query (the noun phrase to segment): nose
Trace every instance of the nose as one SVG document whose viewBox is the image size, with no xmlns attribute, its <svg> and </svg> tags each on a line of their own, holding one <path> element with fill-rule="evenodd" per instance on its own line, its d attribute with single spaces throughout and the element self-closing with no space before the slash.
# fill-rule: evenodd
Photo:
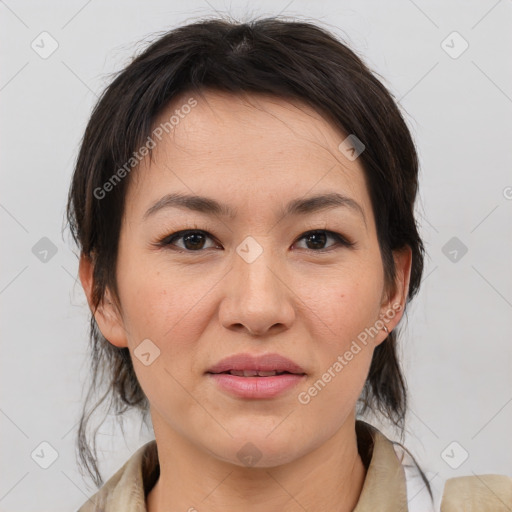
<svg viewBox="0 0 512 512">
<path fill-rule="evenodd" d="M 282 263 L 273 258 L 270 250 L 264 250 L 254 261 L 246 260 L 235 253 L 233 266 L 225 281 L 225 294 L 220 306 L 219 314 L 221 323 L 225 328 L 240 332 L 244 331 L 255 336 L 263 336 L 271 334 L 275 334 L 290 328 L 295 318 L 295 311 L 293 305 L 293 299 L 294 295 Z"/>
</svg>

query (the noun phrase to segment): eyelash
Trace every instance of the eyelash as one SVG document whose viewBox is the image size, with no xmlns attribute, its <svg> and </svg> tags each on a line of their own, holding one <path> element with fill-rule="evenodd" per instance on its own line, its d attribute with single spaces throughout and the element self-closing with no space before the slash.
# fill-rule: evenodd
<svg viewBox="0 0 512 512">
<path fill-rule="evenodd" d="M 183 253 L 200 253 L 205 251 L 206 249 L 191 250 L 174 247 L 172 242 L 178 239 L 182 239 L 186 234 L 201 234 L 213 240 L 215 239 L 206 231 L 199 229 L 187 229 L 185 230 L 181 230 L 166 236 L 158 241 L 156 245 L 160 247 L 168 247 L 173 246 L 172 250 Z M 340 234 L 335 232 L 323 229 L 316 229 L 305 232 L 301 235 L 294 244 L 306 237 L 313 234 L 324 233 L 336 240 L 340 246 L 349 248 L 355 246 L 355 242 L 352 242 Z M 324 253 L 332 250 L 333 247 L 336 248 L 336 244 L 330 247 L 322 249 L 305 249 L 309 251 Z"/>
</svg>

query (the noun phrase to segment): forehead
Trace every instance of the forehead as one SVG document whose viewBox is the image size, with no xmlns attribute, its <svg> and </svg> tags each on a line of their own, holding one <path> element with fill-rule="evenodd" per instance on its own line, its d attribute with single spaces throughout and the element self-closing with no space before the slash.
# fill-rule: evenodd
<svg viewBox="0 0 512 512">
<path fill-rule="evenodd" d="M 295 100 L 291 101 L 264 94 L 236 95 L 223 92 L 206 91 L 203 95 L 181 94 L 161 114 L 154 124 L 153 131 L 164 128 L 161 140 L 154 138 L 153 160 L 146 159 L 132 174 L 126 205 L 130 215 L 143 216 L 146 206 L 170 191 L 210 196 L 233 207 L 259 205 L 264 201 L 282 204 L 297 197 L 330 190 L 340 192 L 357 200 L 368 216 L 371 210 L 363 168 L 358 160 L 351 161 L 337 148 L 347 135 L 335 127 L 311 107 Z"/>
</svg>

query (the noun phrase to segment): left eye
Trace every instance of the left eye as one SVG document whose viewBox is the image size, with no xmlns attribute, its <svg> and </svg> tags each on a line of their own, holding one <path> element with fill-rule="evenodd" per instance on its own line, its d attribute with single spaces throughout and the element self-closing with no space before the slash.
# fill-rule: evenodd
<svg viewBox="0 0 512 512">
<path fill-rule="evenodd" d="M 209 247 L 205 247 L 205 239 L 214 240 L 207 232 L 199 230 L 185 230 L 170 235 L 161 240 L 158 245 L 165 246 L 174 245 L 189 252 L 196 252 Z M 298 240 L 306 239 L 307 249 L 319 252 L 327 249 L 321 246 L 325 245 L 328 238 L 335 240 L 340 246 L 350 247 L 355 244 L 337 233 L 325 230 L 315 230 L 303 234 Z M 183 240 L 183 246 L 178 246 L 174 243 L 178 240 Z"/>
<path fill-rule="evenodd" d="M 310 247 L 305 247 L 308 249 L 316 250 L 317 252 L 326 249 L 323 247 L 318 247 L 319 245 L 323 245 L 329 237 L 335 240 L 340 245 L 348 247 L 355 245 L 351 242 L 350 242 L 342 236 L 337 233 L 325 230 L 316 230 L 304 234 L 299 240 L 305 239 L 313 244 L 313 249 Z"/>
</svg>

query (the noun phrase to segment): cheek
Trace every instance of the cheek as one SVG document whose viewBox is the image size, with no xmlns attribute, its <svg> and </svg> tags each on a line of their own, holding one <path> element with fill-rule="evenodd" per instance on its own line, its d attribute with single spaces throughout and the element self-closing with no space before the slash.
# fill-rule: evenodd
<svg viewBox="0 0 512 512">
<path fill-rule="evenodd" d="M 142 341 L 149 338 L 160 350 L 159 363 L 179 374 L 190 372 L 195 363 L 196 346 L 204 331 L 209 320 L 208 311 L 208 292 L 214 284 L 214 279 L 206 277 L 192 278 L 178 272 L 169 273 L 151 267 L 145 272 L 121 274 L 120 294 L 125 313 L 124 317 L 128 335 L 128 341 L 132 354 Z"/>
<path fill-rule="evenodd" d="M 316 343 L 315 354 L 317 361 L 317 373 L 299 398 L 299 403 L 304 404 L 310 415 L 323 417 L 331 427 L 342 423 L 355 405 L 366 380 L 373 355 L 372 337 L 377 331 L 371 329 L 378 317 L 381 291 L 375 284 L 376 279 L 361 281 L 338 279 L 335 284 L 323 287 L 321 292 L 317 292 L 314 299 L 308 304 L 313 312 L 304 313 L 310 323 L 308 327 Z"/>
<path fill-rule="evenodd" d="M 325 272 L 321 278 L 302 278 L 299 285 L 303 308 L 302 315 L 313 324 L 309 327 L 315 332 L 325 334 L 324 339 L 335 345 L 339 348 L 366 328 L 374 324 L 379 315 L 383 283 L 383 277 L 379 269 L 359 265 L 352 268 L 346 268 L 339 272 Z"/>
<path fill-rule="evenodd" d="M 125 322 L 129 330 L 129 345 L 135 372 L 142 388 L 152 404 L 161 411 L 165 411 L 171 401 L 174 409 L 185 415 L 188 408 L 192 406 L 189 395 L 185 390 L 189 385 L 191 376 L 202 370 L 197 359 L 198 349 L 198 341 L 204 331 L 208 316 L 204 308 L 206 303 L 201 300 L 211 285 L 205 289 L 188 279 L 187 286 L 181 287 L 178 278 L 162 277 L 156 272 L 152 274 L 132 276 L 126 282 L 124 301 L 126 314 Z M 149 351 L 158 354 L 148 366 L 136 355 L 142 351 L 137 349 L 143 340 L 150 340 L 157 348 L 150 345 Z"/>
</svg>

